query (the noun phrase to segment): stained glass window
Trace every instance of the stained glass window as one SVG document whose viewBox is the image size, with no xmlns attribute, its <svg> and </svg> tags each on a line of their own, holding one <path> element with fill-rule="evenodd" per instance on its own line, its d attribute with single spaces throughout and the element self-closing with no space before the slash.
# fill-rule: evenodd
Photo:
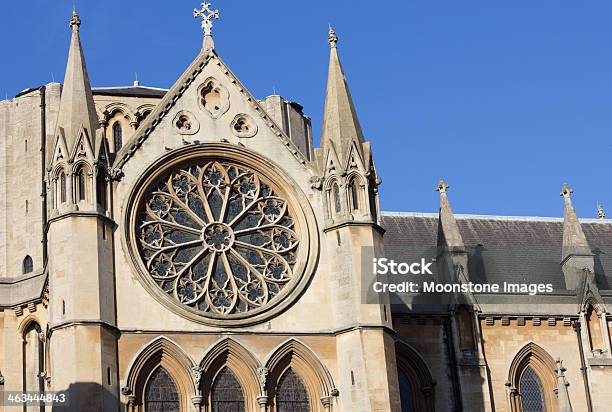
<svg viewBox="0 0 612 412">
<path fill-rule="evenodd" d="M 145 407 L 147 412 L 179 412 L 180 410 L 179 394 L 176 385 L 168 373 L 163 367 L 159 367 L 150 377 L 145 390 Z"/>
<path fill-rule="evenodd" d="M 304 384 L 300 377 L 290 368 L 283 374 L 280 380 L 276 392 L 276 408 L 277 412 L 309 412 L 310 410 L 308 393 Z"/>
<path fill-rule="evenodd" d="M 174 169 L 156 180 L 148 190 L 139 209 L 136 237 L 140 255 L 148 273 L 162 290 L 179 302 L 201 312 L 216 315 L 241 314 L 263 307 L 278 295 L 292 280 L 299 247 L 299 241 L 290 207 L 287 201 L 276 193 L 272 186 L 263 176 L 241 165 L 223 161 L 204 161 Z"/>
<path fill-rule="evenodd" d="M 219 374 L 216 378 L 211 391 L 211 400 L 212 412 L 243 412 L 245 411 L 243 390 L 240 384 L 230 369 L 226 367 Z"/>
<path fill-rule="evenodd" d="M 404 372 L 400 369 L 398 369 L 398 377 L 400 393 L 401 408 L 401 412 L 414 412 L 414 402 L 413 397 L 412 386 L 408 378 Z"/>
<path fill-rule="evenodd" d="M 114 149 L 115 153 L 119 152 L 122 146 L 122 129 L 121 124 L 117 121 L 113 126 L 113 135 Z"/>
<path fill-rule="evenodd" d="M 523 410 L 523 412 L 546 412 L 546 406 L 544 396 L 543 386 L 539 378 L 531 366 L 527 366 L 524 371 L 521 377 L 519 391 L 521 395 L 521 399 Z"/>
</svg>

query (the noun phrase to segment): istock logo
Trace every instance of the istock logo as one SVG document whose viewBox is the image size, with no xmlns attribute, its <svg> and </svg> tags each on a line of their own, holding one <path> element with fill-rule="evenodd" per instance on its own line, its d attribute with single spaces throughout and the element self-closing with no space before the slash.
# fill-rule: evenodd
<svg viewBox="0 0 612 412">
<path fill-rule="evenodd" d="M 405 275 L 407 274 L 422 275 L 426 274 L 433 275 L 432 271 L 429 269 L 433 262 L 426 262 L 425 258 L 421 258 L 420 262 L 409 263 L 403 262 L 397 263 L 395 260 L 386 258 L 372 258 L 373 269 L 373 273 L 378 275 L 395 274 Z"/>
</svg>

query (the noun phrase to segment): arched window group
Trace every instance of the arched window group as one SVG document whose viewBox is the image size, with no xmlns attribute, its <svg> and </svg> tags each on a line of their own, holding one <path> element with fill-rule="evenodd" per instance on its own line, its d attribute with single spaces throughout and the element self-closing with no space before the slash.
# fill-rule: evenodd
<svg viewBox="0 0 612 412">
<path fill-rule="evenodd" d="M 258 403 L 262 395 L 267 395 L 269 411 L 274 412 L 308 412 L 318 409 L 316 403 L 329 398 L 333 388 L 329 375 L 315 359 L 300 343 L 290 342 L 276 351 L 264 368 L 244 347 L 229 338 L 214 346 L 198 366 L 193 366 L 178 347 L 164 338 L 159 338 L 141 353 L 130 369 L 127 382 L 130 394 L 126 411 L 131 412 L 141 411 L 170 412 L 189 410 L 195 394 L 201 398 L 200 409 L 212 412 L 244 412 L 259 409 Z M 192 380 L 194 370 L 202 371 L 196 379 Z M 300 351 L 303 358 L 293 353 L 293 349 Z"/>
<path fill-rule="evenodd" d="M 399 341 L 396 346 L 397 374 L 401 407 L 401 412 L 434 412 L 434 398 L 433 394 L 434 382 L 427 366 L 425 362 L 418 353 L 409 346 Z"/>
</svg>

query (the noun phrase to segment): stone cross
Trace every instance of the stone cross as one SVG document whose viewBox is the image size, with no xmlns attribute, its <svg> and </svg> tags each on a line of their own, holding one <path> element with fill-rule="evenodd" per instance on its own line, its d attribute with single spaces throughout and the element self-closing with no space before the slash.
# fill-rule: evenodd
<svg viewBox="0 0 612 412">
<path fill-rule="evenodd" d="M 194 18 L 202 18 L 202 29 L 205 36 L 211 36 L 212 26 L 213 28 L 212 19 L 219 19 L 220 15 L 218 10 L 213 10 L 210 8 L 211 4 L 205 1 L 201 2 L 202 10 L 194 9 Z"/>
<path fill-rule="evenodd" d="M 329 25 L 329 30 L 328 41 L 331 47 L 331 48 L 335 48 L 337 45 L 338 41 L 338 37 L 333 29 L 331 25 Z"/>
<path fill-rule="evenodd" d="M 72 14 L 69 24 L 73 31 L 78 31 L 81 24 L 81 21 L 76 10 L 76 8 L 74 8 Z"/>
<path fill-rule="evenodd" d="M 449 189 L 450 186 L 442 179 L 440 179 L 436 190 L 442 194 L 442 193 L 446 193 L 447 189 Z"/>
<path fill-rule="evenodd" d="M 597 215 L 598 219 L 604 219 L 606 215 L 602 204 L 598 203 L 597 206 Z"/>
<path fill-rule="evenodd" d="M 561 190 L 560 196 L 561 196 L 567 199 L 568 198 L 570 198 L 571 194 L 572 192 L 573 194 L 573 189 L 566 183 L 564 183 L 562 187 L 562 192 Z"/>
</svg>

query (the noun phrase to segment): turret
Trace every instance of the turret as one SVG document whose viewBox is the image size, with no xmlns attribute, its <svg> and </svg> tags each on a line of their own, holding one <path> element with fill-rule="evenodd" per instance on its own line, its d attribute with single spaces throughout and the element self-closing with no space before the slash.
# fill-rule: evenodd
<svg viewBox="0 0 612 412">
<path fill-rule="evenodd" d="M 95 109 L 79 36 L 80 18 L 74 10 L 70 23 L 72 37 L 55 136 L 55 146 L 47 165 L 48 178 L 51 183 L 51 212 L 48 226 L 49 320 L 49 390 L 66 392 L 70 398 L 70 410 L 118 410 L 117 348 L 112 229 L 116 225 L 109 219 L 106 146 L 102 134 L 98 133 Z M 70 367 L 70 365 L 87 365 L 87 367 Z M 86 387 L 74 384 L 86 382 Z"/>
<path fill-rule="evenodd" d="M 107 151 L 101 134 L 98 130 L 98 119 L 79 34 L 81 21 L 75 9 L 69 22 L 72 33 L 68 59 L 61 97 L 52 150 L 48 151 L 47 167 L 50 192 L 50 201 L 51 217 L 64 213 L 77 210 L 106 210 L 107 196 Z"/>
<path fill-rule="evenodd" d="M 327 211 L 327 226 L 345 221 L 378 222 L 378 202 L 377 187 L 381 182 L 376 172 L 370 145 L 364 138 L 337 49 L 338 37 L 330 26 L 328 40 L 330 47 L 330 56 L 321 145 L 317 152 L 320 166 L 323 171 L 323 178 Z"/>
<path fill-rule="evenodd" d="M 571 201 L 571 194 L 574 190 L 564 183 L 560 194 L 564 199 L 564 213 L 563 236 L 561 263 L 567 290 L 574 290 L 583 283 L 584 276 L 588 274 L 594 278 L 594 256 L 592 252 L 580 223 L 577 217 Z"/>
</svg>

